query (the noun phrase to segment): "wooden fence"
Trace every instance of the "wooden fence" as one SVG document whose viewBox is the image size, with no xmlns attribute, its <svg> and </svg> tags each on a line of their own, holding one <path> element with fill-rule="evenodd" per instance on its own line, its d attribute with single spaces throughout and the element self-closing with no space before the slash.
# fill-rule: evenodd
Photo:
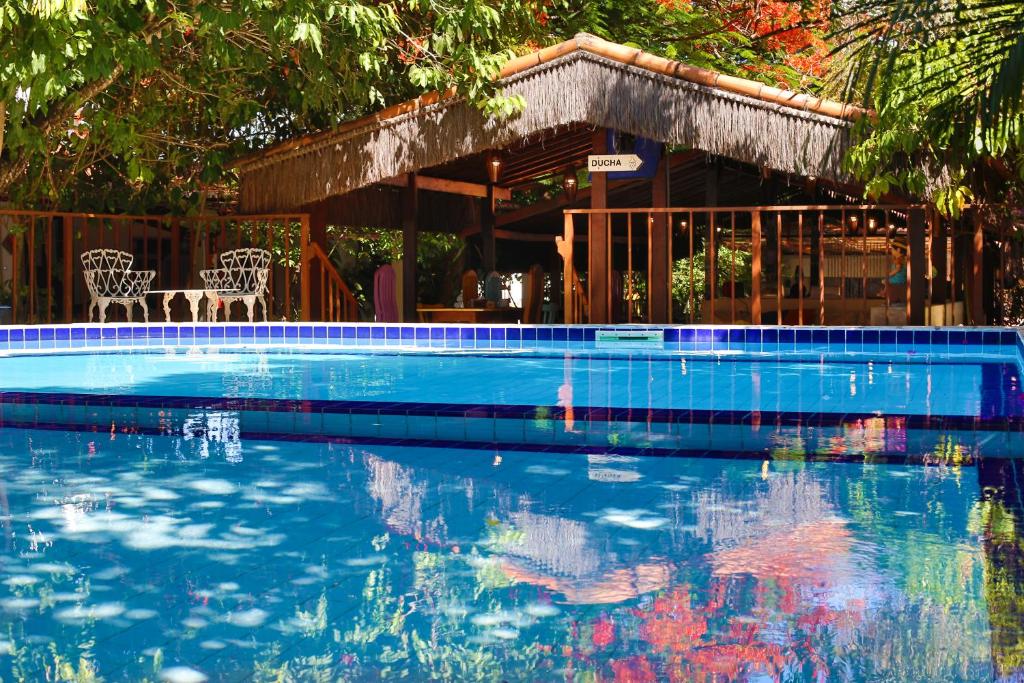
<svg viewBox="0 0 1024 683">
<path fill-rule="evenodd" d="M 558 241 L 564 264 L 564 282 L 576 283 L 564 289 L 567 322 L 622 323 L 645 322 L 824 325 L 984 323 L 982 279 L 984 237 L 981 224 L 968 218 L 949 222 L 922 205 L 820 205 L 804 206 L 578 209 L 565 211 L 564 234 Z M 900 269 L 894 249 L 902 254 L 906 275 L 904 284 L 884 286 L 891 274 Z M 589 310 L 587 319 L 578 318 L 584 302 Z M 567 247 L 575 243 L 586 245 L 582 250 Z"/>
<path fill-rule="evenodd" d="M 0 315 L 0 322 L 28 323 L 78 322 L 87 320 L 88 295 L 82 273 L 80 253 L 100 247 L 124 250 L 134 255 L 133 270 L 156 270 L 152 290 L 202 288 L 199 270 L 217 267 L 220 253 L 240 247 L 260 247 L 272 252 L 267 301 L 269 320 L 354 319 L 351 294 L 320 247 L 310 242 L 308 215 L 302 214 L 239 216 L 140 216 L 0 210 Z M 328 290 L 339 304 L 326 306 L 319 292 Z M 181 320 L 188 316 L 183 309 L 172 314 Z M 159 306 L 151 306 L 158 320 L 161 316 Z"/>
</svg>

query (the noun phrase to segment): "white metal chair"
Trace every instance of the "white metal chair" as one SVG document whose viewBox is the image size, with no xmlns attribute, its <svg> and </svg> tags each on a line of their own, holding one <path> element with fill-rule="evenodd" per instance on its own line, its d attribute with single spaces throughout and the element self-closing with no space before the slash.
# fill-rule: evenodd
<svg viewBox="0 0 1024 683">
<path fill-rule="evenodd" d="M 138 303 L 143 310 L 145 322 L 148 322 L 148 307 L 145 299 L 156 271 L 131 271 L 133 256 L 127 252 L 111 249 L 95 249 L 81 253 L 85 279 L 90 298 L 88 320 L 92 320 L 93 310 L 97 309 L 99 323 L 105 323 L 107 305 L 111 303 L 121 304 L 125 308 L 128 321 L 132 322 L 134 304 Z"/>
<path fill-rule="evenodd" d="M 220 259 L 222 264 L 221 268 L 204 270 L 199 273 L 207 290 L 217 291 L 219 299 L 224 302 L 225 321 L 230 320 L 230 305 L 236 301 L 242 301 L 246 305 L 249 322 L 253 322 L 255 303 L 258 299 L 262 306 L 264 323 L 268 318 L 266 295 L 268 290 L 269 270 L 271 255 L 267 250 L 255 248 L 241 248 L 222 253 Z M 212 310 L 209 319 L 216 320 L 216 310 Z"/>
</svg>

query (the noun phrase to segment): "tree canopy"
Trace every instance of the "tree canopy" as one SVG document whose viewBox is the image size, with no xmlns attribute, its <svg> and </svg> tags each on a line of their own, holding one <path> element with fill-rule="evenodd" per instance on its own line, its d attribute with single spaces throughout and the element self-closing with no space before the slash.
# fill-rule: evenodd
<svg viewBox="0 0 1024 683">
<path fill-rule="evenodd" d="M 516 0 L 451 4 L 434 0 L 404 0 L 400 2 L 238 0 L 218 3 L 98 0 L 3 0 L 0 4 L 0 103 L 6 114 L 0 161 L 0 191 L 17 200 L 94 206 L 95 202 L 113 203 L 122 189 L 142 204 L 186 204 L 196 189 L 215 189 L 230 158 L 281 139 L 321 129 L 425 90 L 453 87 L 474 98 L 483 99 L 493 75 L 523 36 L 535 35 L 534 5 Z M 488 106 L 501 106 L 501 99 L 487 99 Z"/>
<path fill-rule="evenodd" d="M 189 210 L 207 196 L 230 194 L 232 177 L 227 165 L 231 159 L 281 140 L 319 131 L 431 90 L 454 89 L 498 115 L 509 115 L 525 103 L 506 100 L 493 87 L 493 76 L 507 58 L 586 31 L 701 66 L 784 85 L 813 88 L 822 71 L 823 29 L 798 25 L 803 14 L 786 1 L 723 5 L 716 0 L 642 0 L 627 4 L 612 0 L 390 0 L 285 0 L 240 0 L 210 3 L 155 0 L 0 0 L 0 194 L 20 205 L 102 210 Z"/>
</svg>

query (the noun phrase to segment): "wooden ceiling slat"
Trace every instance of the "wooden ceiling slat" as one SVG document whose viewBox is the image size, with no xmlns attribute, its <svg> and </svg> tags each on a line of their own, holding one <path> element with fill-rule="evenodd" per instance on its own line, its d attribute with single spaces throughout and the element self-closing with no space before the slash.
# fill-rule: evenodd
<svg viewBox="0 0 1024 683">
<path fill-rule="evenodd" d="M 539 159 L 549 159 L 560 156 L 567 150 L 573 150 L 585 145 L 589 148 L 591 143 L 591 136 L 574 135 L 553 142 L 549 144 L 532 148 L 528 153 L 508 156 L 505 163 L 505 170 L 511 173 L 536 164 Z"/>
<path fill-rule="evenodd" d="M 523 182 L 561 171 L 570 166 L 579 166 L 583 164 L 590 152 L 591 148 L 589 144 L 585 147 L 570 150 L 556 158 L 538 160 L 536 165 L 522 169 L 518 172 L 510 172 L 503 174 L 502 185 L 511 187 Z"/>
</svg>

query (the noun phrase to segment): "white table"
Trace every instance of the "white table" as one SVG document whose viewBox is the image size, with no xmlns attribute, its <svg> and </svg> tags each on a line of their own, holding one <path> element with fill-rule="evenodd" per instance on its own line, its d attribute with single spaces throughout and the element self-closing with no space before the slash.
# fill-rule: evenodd
<svg viewBox="0 0 1024 683">
<path fill-rule="evenodd" d="M 193 323 L 198 322 L 199 314 L 199 304 L 205 296 L 207 301 L 206 308 L 208 322 L 216 322 L 216 313 L 221 294 L 229 294 L 234 293 L 238 290 L 189 289 L 169 289 L 167 290 L 150 290 L 147 294 L 162 294 L 166 322 L 171 322 L 170 304 L 176 295 L 182 294 L 189 303 Z"/>
</svg>

